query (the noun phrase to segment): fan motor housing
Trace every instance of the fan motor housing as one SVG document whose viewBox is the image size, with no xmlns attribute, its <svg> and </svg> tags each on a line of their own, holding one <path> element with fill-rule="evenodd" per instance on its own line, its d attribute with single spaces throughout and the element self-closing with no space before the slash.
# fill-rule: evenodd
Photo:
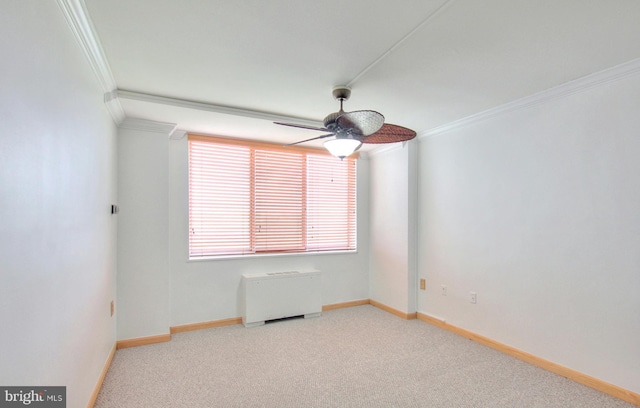
<svg viewBox="0 0 640 408">
<path fill-rule="evenodd" d="M 334 129 L 336 125 L 336 118 L 344 112 L 335 112 L 326 116 L 323 121 L 324 127 L 330 130 Z"/>
</svg>

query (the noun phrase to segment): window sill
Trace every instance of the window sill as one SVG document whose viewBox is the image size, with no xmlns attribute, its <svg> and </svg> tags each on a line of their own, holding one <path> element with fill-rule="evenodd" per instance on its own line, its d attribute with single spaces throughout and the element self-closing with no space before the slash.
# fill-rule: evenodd
<svg viewBox="0 0 640 408">
<path fill-rule="evenodd" d="M 305 256 L 332 255 L 342 255 L 357 254 L 358 250 L 341 250 L 339 251 L 327 251 L 307 252 L 285 253 L 273 253 L 257 254 L 235 255 L 227 255 L 192 258 L 187 259 L 187 263 L 194 262 L 202 262 L 224 260 L 234 260 L 258 258 L 273 257 L 296 257 Z"/>
</svg>

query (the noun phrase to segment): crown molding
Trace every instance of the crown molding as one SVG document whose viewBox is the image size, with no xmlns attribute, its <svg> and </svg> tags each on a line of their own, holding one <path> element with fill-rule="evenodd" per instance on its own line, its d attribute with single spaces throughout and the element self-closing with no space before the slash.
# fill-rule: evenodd
<svg viewBox="0 0 640 408">
<path fill-rule="evenodd" d="M 640 73 L 640 58 L 603 70 L 563 84 L 490 109 L 449 123 L 441 126 L 424 131 L 418 133 L 418 139 L 434 136 L 467 126 L 508 113 L 527 108 L 543 104 L 594 88 L 618 81 Z"/>
<path fill-rule="evenodd" d="M 62 11 L 75 37 L 85 54 L 102 88 L 105 93 L 115 90 L 117 86 L 105 55 L 92 23 L 89 17 L 83 0 L 57 0 L 58 4 Z"/>
<path fill-rule="evenodd" d="M 104 101 L 112 118 L 117 125 L 121 124 L 125 117 L 124 111 L 117 98 L 113 92 L 117 89 L 117 85 L 111 70 L 107 59 L 85 6 L 84 0 L 57 0 L 58 5 L 62 12 L 73 34 L 84 53 L 102 89 L 105 94 Z"/>
<path fill-rule="evenodd" d="M 370 158 L 373 158 L 392 151 L 398 150 L 404 147 L 404 142 L 403 144 L 397 143 L 392 143 L 394 144 L 390 144 L 382 146 L 368 152 Z"/>
<path fill-rule="evenodd" d="M 104 94 L 104 102 L 111 116 L 114 121 L 118 126 L 123 123 L 126 117 L 124 110 L 118 98 L 115 90 Z"/>
<path fill-rule="evenodd" d="M 154 133 L 156 133 L 171 138 L 173 138 L 174 133 L 176 132 L 177 124 L 173 123 L 168 123 L 136 118 L 126 117 L 119 127 L 120 129 L 124 129 Z"/>
<path fill-rule="evenodd" d="M 372 158 L 386 153 L 405 148 L 409 143 L 412 143 L 410 139 L 409 141 L 398 142 L 385 145 L 382 146 L 370 151 L 369 154 Z"/>
<path fill-rule="evenodd" d="M 123 99 L 135 100 L 143 102 L 172 106 L 188 109 L 206 111 L 224 114 L 278 122 L 281 121 L 292 122 L 298 124 L 310 126 L 317 126 L 322 125 L 321 121 L 273 113 L 215 104 L 168 97 L 125 90 L 116 90 L 117 97 Z"/>
<path fill-rule="evenodd" d="M 184 139 L 187 135 L 187 131 L 183 130 L 181 130 L 175 129 L 169 136 L 169 138 L 172 140 L 180 140 Z"/>
</svg>

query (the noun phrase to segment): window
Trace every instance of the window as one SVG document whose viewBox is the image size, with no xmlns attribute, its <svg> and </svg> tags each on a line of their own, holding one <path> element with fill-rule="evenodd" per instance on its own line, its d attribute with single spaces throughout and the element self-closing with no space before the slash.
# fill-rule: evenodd
<svg viewBox="0 0 640 408">
<path fill-rule="evenodd" d="M 356 159 L 352 157 L 340 160 L 321 150 L 298 147 L 290 147 L 205 136 L 189 135 L 189 258 L 197 258 L 235 255 L 356 250 Z"/>
</svg>

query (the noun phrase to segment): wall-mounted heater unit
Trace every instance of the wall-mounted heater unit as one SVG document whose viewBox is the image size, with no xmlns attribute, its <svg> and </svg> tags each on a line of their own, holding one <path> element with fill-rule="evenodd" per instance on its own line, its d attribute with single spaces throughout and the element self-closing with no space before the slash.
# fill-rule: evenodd
<svg viewBox="0 0 640 408">
<path fill-rule="evenodd" d="M 266 321 L 296 316 L 302 316 L 306 318 L 320 316 L 322 311 L 321 288 L 321 279 L 319 271 L 291 271 L 289 272 L 282 272 L 247 274 L 242 274 L 242 292 L 243 296 L 242 303 L 243 310 L 242 321 L 246 328 L 261 325 Z"/>
</svg>

